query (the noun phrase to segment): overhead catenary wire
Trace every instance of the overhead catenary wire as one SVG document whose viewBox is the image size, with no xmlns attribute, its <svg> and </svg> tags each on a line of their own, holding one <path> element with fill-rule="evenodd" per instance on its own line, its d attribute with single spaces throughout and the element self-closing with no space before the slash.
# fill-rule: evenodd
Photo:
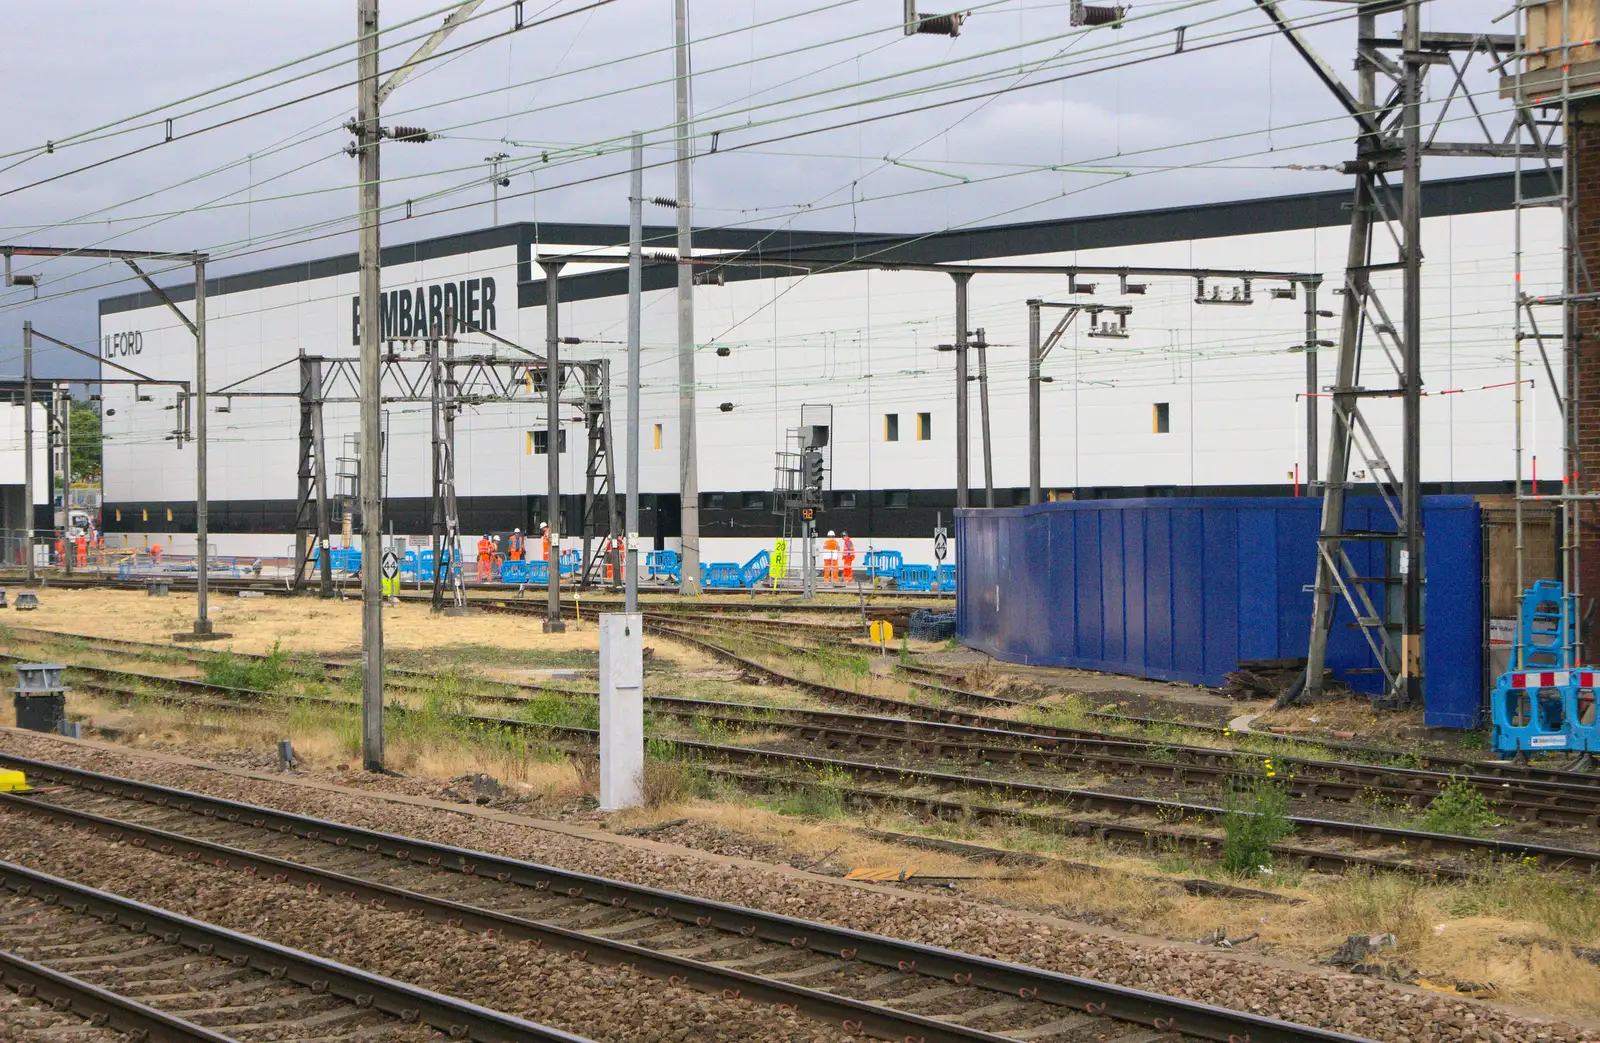
<svg viewBox="0 0 1600 1043">
<path fill-rule="evenodd" d="M 605 177 L 613 176 L 609 174 L 605 174 L 590 178 L 581 179 L 576 181 L 569 181 L 560 185 L 549 186 L 541 191 L 548 191 L 577 184 L 585 183 Z M 1198 139 L 1197 141 L 1183 144 L 1202 144 L 1209 140 L 1223 140 L 1230 137 L 1251 136 L 1258 132 L 1252 131 L 1245 135 L 1236 134 L 1216 136 L 1210 139 Z M 258 253 L 288 245 L 288 243 L 279 243 L 275 245 L 270 244 L 259 246 L 254 250 L 249 252 L 254 252 Z M 295 230 L 293 231 L 304 231 L 320 227 L 325 227 L 331 222 L 320 222 L 314 225 Z M 800 133 L 805 134 L 820 133 L 830 129 L 836 129 L 836 127 L 831 127 L 827 128 L 814 128 Z M 453 189 L 442 190 L 442 194 L 447 194 L 451 192 L 463 190 L 476 182 L 472 182 L 465 186 L 458 186 Z M 430 214 L 434 214 L 446 212 L 450 210 L 462 209 L 462 207 L 452 207 L 445 210 L 439 210 L 427 212 Z M 1169 145 L 1146 151 L 1164 151 L 1178 146 L 1173 146 Z M 1307 121 L 1308 124 L 1320 122 L 1339 122 L 1335 118 L 1323 121 Z M 1238 37 L 1223 42 L 1240 42 Z M 1337 18 L 1329 18 L 1324 21 L 1330 21 L 1337 20 Z M 233 256 L 243 256 L 245 252 L 241 252 Z M 298 242 L 302 242 L 309 241 L 303 237 Z M 966 99 L 953 99 L 950 103 Z M 348 219 L 340 218 L 335 221 L 343 221 Z M 258 244 L 262 237 L 256 237 Z M 849 122 L 841 126 L 846 126 L 851 125 Z M 517 193 L 520 195 L 525 195 L 529 193 Z M 466 206 L 472 206 L 477 204 L 466 204 Z M 723 154 L 732 154 L 731 151 Z M 1282 152 L 1283 148 L 1276 150 Z M 1098 70 L 1090 70 L 1091 73 Z M 1309 143 L 1308 145 L 1301 147 L 1310 147 Z M 326 238 L 325 235 L 320 238 Z"/>
</svg>

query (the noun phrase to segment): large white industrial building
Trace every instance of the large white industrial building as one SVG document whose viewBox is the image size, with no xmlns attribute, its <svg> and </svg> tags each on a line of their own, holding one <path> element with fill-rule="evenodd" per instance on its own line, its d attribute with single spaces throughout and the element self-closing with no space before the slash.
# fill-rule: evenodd
<svg viewBox="0 0 1600 1043">
<path fill-rule="evenodd" d="M 706 266 L 695 299 L 702 559 L 742 561 L 779 531 L 771 506 L 774 457 L 807 403 L 832 405 L 830 494 L 821 529 L 849 530 L 859 548 L 904 549 L 908 560 L 929 560 L 932 527 L 955 506 L 954 357 L 954 281 L 944 272 L 857 270 L 808 273 L 785 257 L 969 263 L 1248 269 L 1323 274 L 1321 308 L 1338 313 L 1346 250 L 1347 192 L 1331 192 L 900 237 L 741 229 L 697 232 L 697 256 L 758 252 L 763 266 Z M 1044 364 L 1042 486 L 1054 496 L 1292 495 L 1307 470 L 1305 424 L 1305 306 L 1256 284 L 1249 306 L 1198 304 L 1192 277 L 1139 278 L 1146 292 L 1127 295 L 1114 275 L 1074 298 L 1064 275 L 979 274 L 970 281 L 970 328 L 986 331 L 996 504 L 1027 502 L 1028 299 L 1129 305 L 1126 340 L 1097 336 L 1082 315 Z M 354 358 L 357 278 L 353 254 L 215 279 L 208 287 L 211 543 L 220 555 L 286 555 L 293 543 L 300 410 L 296 401 L 217 393 L 297 389 L 296 355 Z M 1513 479 L 1513 224 L 1509 175 L 1430 182 L 1425 195 L 1424 479 L 1427 491 L 1505 492 Z M 411 334 L 417 315 L 453 306 L 502 338 L 542 352 L 546 328 L 541 258 L 622 250 L 626 227 L 524 223 L 384 248 L 382 283 L 392 334 Z M 105 388 L 105 524 L 109 543 L 193 548 L 195 445 L 171 440 L 177 414 L 170 388 Z M 536 528 L 545 515 L 544 408 L 534 402 L 469 408 L 457 426 L 457 484 L 464 535 Z M 642 536 L 670 548 L 678 535 L 678 367 L 673 264 L 647 266 L 643 315 Z M 562 275 L 559 319 L 566 357 L 612 359 L 617 475 L 624 473 L 626 273 L 614 264 L 570 264 Z M 192 377 L 195 341 L 161 301 L 144 292 L 100 301 L 103 352 L 156 378 Z M 391 402 L 388 407 L 387 497 L 397 534 L 425 534 L 430 483 L 428 404 Z M 1547 477 L 1559 474 L 1560 418 L 1537 354 L 1527 364 L 1525 439 Z M 1525 286 L 1555 289 L 1560 264 L 1558 214 L 1524 218 Z M 561 475 L 563 499 L 582 493 L 586 466 L 582 425 L 570 423 Z M 1364 407 L 1380 438 L 1398 451 L 1399 402 L 1375 399 Z M 335 457 L 358 421 L 354 405 L 326 407 L 326 446 Z M 973 504 L 984 503 L 979 396 L 971 384 Z M 1360 384 L 1394 387 L 1381 351 L 1369 348 Z M 510 352 L 490 338 L 464 335 L 460 352 Z M 1322 384 L 1330 382 L 1335 352 L 1321 350 Z M 1337 339 L 1337 318 L 1321 319 L 1320 338 Z M 669 244 L 670 229 L 647 230 Z"/>
</svg>

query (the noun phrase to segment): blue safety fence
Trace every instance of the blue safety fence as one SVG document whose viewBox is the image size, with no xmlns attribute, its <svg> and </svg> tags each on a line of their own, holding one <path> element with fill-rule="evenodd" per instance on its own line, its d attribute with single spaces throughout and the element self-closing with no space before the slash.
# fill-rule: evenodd
<svg viewBox="0 0 1600 1043">
<path fill-rule="evenodd" d="M 500 570 L 501 582 L 508 583 L 524 584 L 530 582 L 531 567 L 532 563 L 525 560 L 510 560 L 502 563 Z"/>
<path fill-rule="evenodd" d="M 898 590 L 920 592 L 932 591 L 937 575 L 934 566 L 915 564 L 901 566 L 896 578 L 896 586 Z"/>
<path fill-rule="evenodd" d="M 1522 594 L 1519 630 L 1515 637 L 1513 668 L 1499 677 L 1490 700 L 1494 750 L 1504 757 L 1556 750 L 1600 751 L 1600 726 L 1595 713 L 1595 670 L 1582 668 L 1575 660 L 1576 626 L 1561 582 L 1540 580 Z"/>
<path fill-rule="evenodd" d="M 881 551 L 869 551 L 863 556 L 862 571 L 867 578 L 897 578 L 903 563 L 903 555 L 900 551 L 883 550 Z"/>
<path fill-rule="evenodd" d="M 361 551 L 356 548 L 331 548 L 329 552 L 329 561 L 331 570 L 353 573 L 360 571 L 361 559 Z M 313 566 L 317 568 L 321 568 L 321 548 L 312 547 L 311 558 Z"/>
<path fill-rule="evenodd" d="M 1010 662 L 1080 668 L 1198 684 L 1220 685 L 1241 660 L 1301 657 L 1307 653 L 1321 498 L 1193 498 L 1060 501 L 1026 507 L 957 510 L 958 632 L 962 642 Z M 1426 637 L 1423 646 L 1426 724 L 1469 729 L 1480 721 L 1483 687 L 1482 523 L 1479 505 L 1468 495 L 1424 498 Z M 1383 675 L 1342 599 L 1337 599 L 1326 660 L 1336 677 L 1363 693 L 1382 688 Z M 1384 540 L 1346 543 L 1356 574 L 1376 578 L 1368 588 L 1381 606 L 1382 577 L 1398 574 L 1398 564 L 1387 560 Z M 1380 500 L 1356 497 L 1347 502 L 1347 530 L 1393 533 L 1394 520 Z"/>
<path fill-rule="evenodd" d="M 752 588 L 765 581 L 769 578 L 771 565 L 771 553 L 764 549 L 757 552 L 741 569 L 741 577 L 742 585 L 747 588 Z"/>
<path fill-rule="evenodd" d="M 416 568 L 420 570 L 421 580 L 431 583 L 435 570 L 435 561 L 433 549 L 429 548 L 416 552 Z M 447 566 L 452 559 L 453 553 L 450 547 L 441 548 L 440 557 L 441 561 Z M 459 553 L 454 553 L 457 569 L 460 563 Z M 406 566 L 402 565 L 403 572 Z"/>
<path fill-rule="evenodd" d="M 955 564 L 945 564 L 938 567 L 937 576 L 934 589 L 942 593 L 954 593 L 957 586 L 957 568 Z"/>
<path fill-rule="evenodd" d="M 711 563 L 700 563 L 702 587 L 714 589 L 739 589 L 743 587 L 741 566 L 734 562 L 715 562 Z"/>
<path fill-rule="evenodd" d="M 681 559 L 678 551 L 668 550 L 656 550 L 646 552 L 646 578 L 650 580 L 664 580 L 676 583 L 681 583 Z"/>
</svg>

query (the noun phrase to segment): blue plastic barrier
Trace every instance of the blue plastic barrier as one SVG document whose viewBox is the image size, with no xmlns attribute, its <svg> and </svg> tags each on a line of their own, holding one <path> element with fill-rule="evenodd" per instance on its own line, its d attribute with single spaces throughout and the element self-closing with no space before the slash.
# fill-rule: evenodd
<svg viewBox="0 0 1600 1043">
<path fill-rule="evenodd" d="M 658 550 L 646 552 L 646 578 L 653 580 L 669 580 L 675 583 L 681 582 L 681 559 L 678 551 L 668 550 Z"/>
<path fill-rule="evenodd" d="M 330 548 L 329 555 L 330 568 L 334 571 L 354 572 L 359 571 L 361 555 L 360 550 L 353 548 L 337 548 Z M 319 568 L 321 563 L 320 548 L 313 547 L 311 558 L 313 565 Z"/>
<path fill-rule="evenodd" d="M 935 579 L 935 571 L 931 565 L 902 565 L 896 577 L 896 585 L 899 590 L 924 592 L 932 590 Z"/>
<path fill-rule="evenodd" d="M 1522 668 L 1508 671 L 1499 678 L 1491 698 L 1494 750 L 1503 756 L 1550 750 L 1600 749 L 1600 729 L 1595 725 L 1594 671 L 1574 669 L 1567 656 L 1575 631 L 1561 582 L 1542 580 L 1523 593 L 1521 604 L 1521 624 L 1515 647 L 1521 655 Z"/>
<path fill-rule="evenodd" d="M 530 582 L 531 563 L 525 560 L 509 560 L 502 563 L 500 571 L 501 582 L 523 584 Z"/>
<path fill-rule="evenodd" d="M 945 593 L 951 593 L 956 590 L 957 582 L 957 572 L 955 564 L 945 564 L 938 567 L 937 578 L 933 589 Z"/>
<path fill-rule="evenodd" d="M 702 585 L 707 588 L 720 589 L 739 589 L 743 587 L 742 567 L 736 562 L 715 562 L 707 564 L 702 562 Z"/>
<path fill-rule="evenodd" d="M 1592 719 L 1593 672 L 1560 670 L 1556 671 L 1512 671 L 1501 676 L 1492 698 L 1494 748 L 1501 755 L 1576 748 L 1568 724 L 1576 715 L 1576 688 L 1583 679 L 1588 681 L 1590 715 Z"/>
<path fill-rule="evenodd" d="M 867 578 L 896 578 L 904 563 L 902 553 L 897 550 L 868 551 L 863 558 L 862 571 Z"/>
<path fill-rule="evenodd" d="M 770 552 L 763 549 L 750 558 L 741 570 L 741 583 L 743 587 L 752 588 L 769 578 L 770 574 L 771 558 Z"/>
</svg>

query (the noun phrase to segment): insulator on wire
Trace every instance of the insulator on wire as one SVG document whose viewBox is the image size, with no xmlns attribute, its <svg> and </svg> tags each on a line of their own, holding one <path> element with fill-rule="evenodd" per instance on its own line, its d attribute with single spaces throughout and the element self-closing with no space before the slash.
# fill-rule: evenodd
<svg viewBox="0 0 1600 1043">
<path fill-rule="evenodd" d="M 918 15 L 915 30 L 916 34 L 944 35 L 954 38 L 959 36 L 960 28 L 965 16 L 960 13 L 940 15 Z"/>
<path fill-rule="evenodd" d="M 1120 25 L 1127 8 L 1120 6 L 1086 5 L 1080 0 L 1074 0 L 1070 12 L 1070 22 L 1074 26 Z"/>
<path fill-rule="evenodd" d="M 390 129 L 389 134 L 391 140 L 399 142 L 413 142 L 418 143 L 432 140 L 435 136 L 423 128 L 407 126 L 397 126 Z"/>
<path fill-rule="evenodd" d="M 658 197 L 650 198 L 650 202 L 658 206 L 675 209 L 680 205 L 676 199 L 668 197 Z"/>
</svg>

